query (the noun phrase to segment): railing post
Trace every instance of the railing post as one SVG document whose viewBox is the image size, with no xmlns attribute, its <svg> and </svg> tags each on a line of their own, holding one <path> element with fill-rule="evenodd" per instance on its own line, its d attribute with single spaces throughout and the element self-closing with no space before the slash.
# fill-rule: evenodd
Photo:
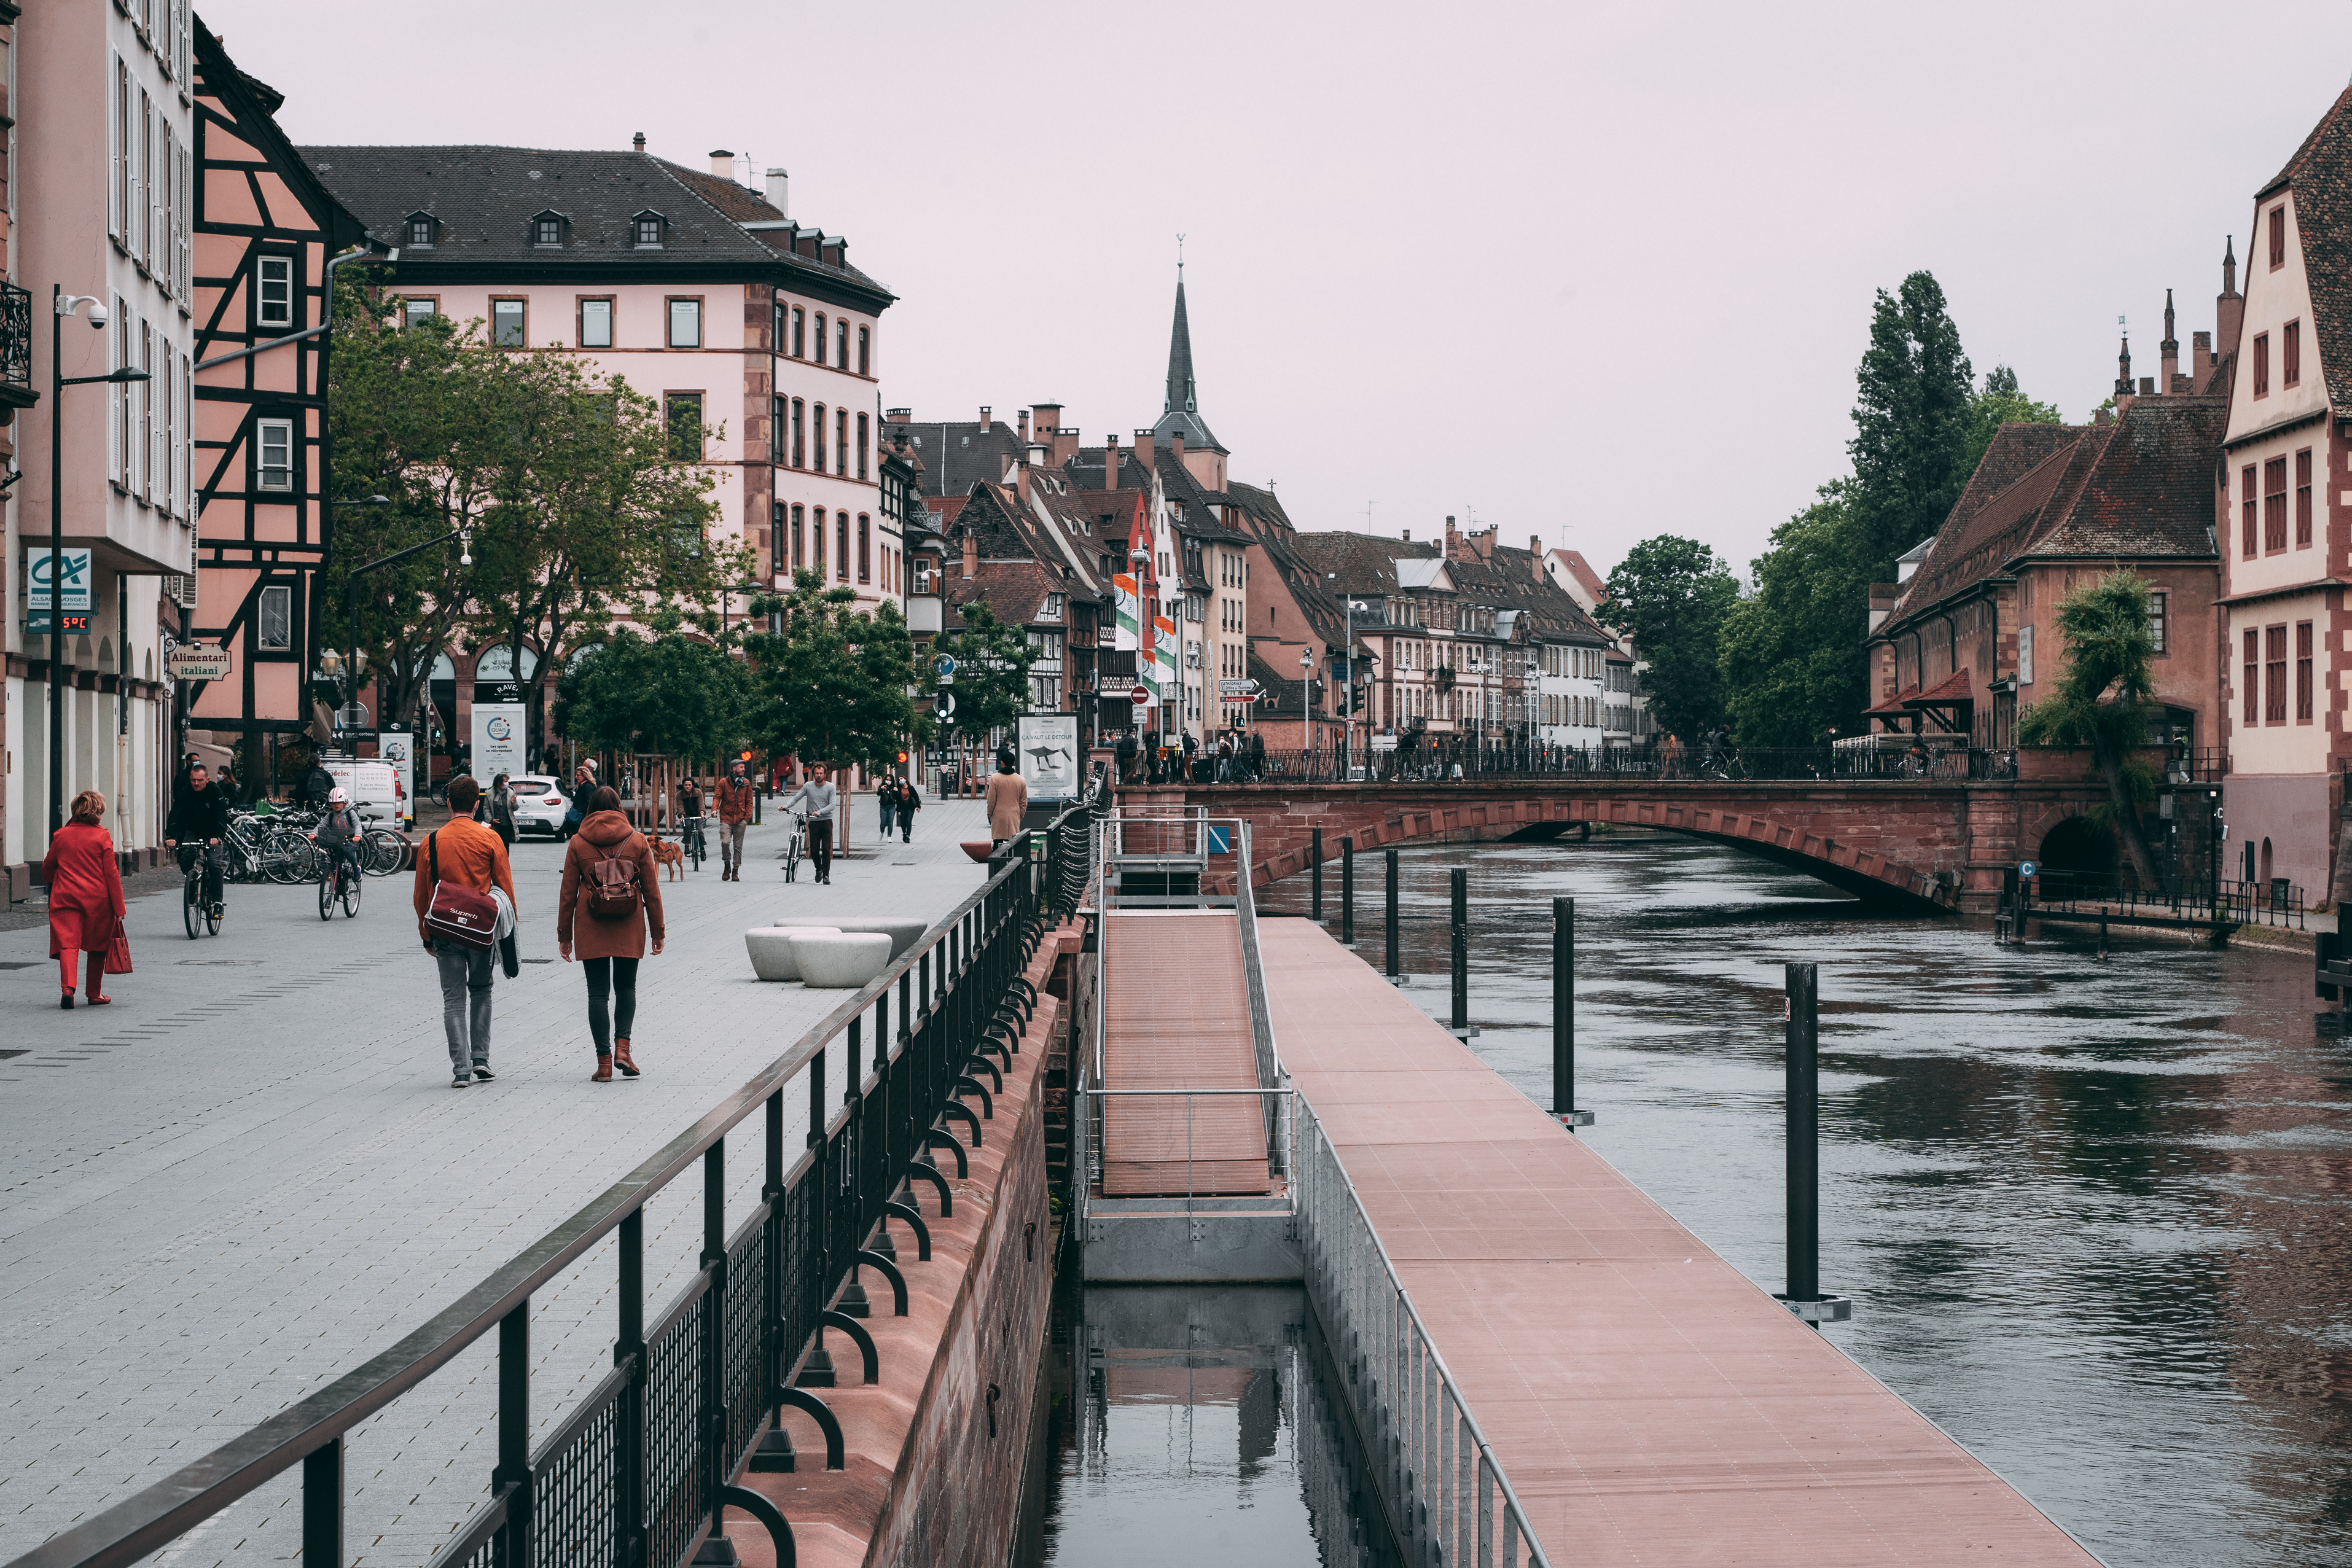
<svg viewBox="0 0 2352 1568">
<path fill-rule="evenodd" d="M 1785 982 L 1788 1013 L 1785 1028 L 1786 1141 L 1786 1260 L 1787 1301 L 1796 1304 L 1820 1300 L 1818 1260 L 1818 965 L 1810 963 L 1786 965 Z"/>
<path fill-rule="evenodd" d="M 1391 849 L 1385 852 L 1385 964 L 1387 976 L 1393 982 L 1400 977 L 1399 893 L 1399 851 Z"/>
<path fill-rule="evenodd" d="M 1343 944 L 1352 946 L 1354 939 L 1354 846 L 1352 835 L 1343 835 L 1340 840 L 1341 865 L 1341 929 L 1340 939 Z"/>
<path fill-rule="evenodd" d="M 1323 918 L 1322 832 L 1319 826 L 1310 829 L 1310 917 L 1319 925 Z"/>
<path fill-rule="evenodd" d="M 344 1463 L 343 1439 L 340 1435 L 304 1457 L 302 1473 L 302 1568 L 342 1568 Z"/>
<path fill-rule="evenodd" d="M 1465 1040 L 1471 1034 L 1468 1018 L 1466 939 L 1467 916 L 1466 868 L 1455 867 L 1450 871 L 1451 896 L 1450 936 L 1451 939 L 1452 1032 Z"/>
<path fill-rule="evenodd" d="M 706 1150 L 703 1159 L 703 1249 L 698 1261 L 711 1280 L 699 1305 L 702 1317 L 699 1405 L 701 1412 L 703 1508 L 710 1528 L 694 1561 L 709 1568 L 735 1564 L 738 1555 L 723 1532 L 721 1494 L 727 1481 L 725 1373 L 728 1280 L 724 1215 L 724 1137 Z"/>
<path fill-rule="evenodd" d="M 615 1488 L 618 1502 L 614 1511 L 616 1568 L 646 1568 L 647 1548 L 645 1514 L 646 1477 L 646 1348 L 644 1338 L 644 1218 L 642 1206 L 624 1218 L 618 1231 L 618 1336 L 614 1355 L 626 1375 L 615 1427 Z"/>
<path fill-rule="evenodd" d="M 783 1092 L 780 1087 L 765 1102 L 765 1142 L 766 1169 L 761 1198 L 766 1206 L 764 1264 L 761 1279 L 761 1400 L 771 1428 L 761 1435 L 751 1465 L 753 1469 L 782 1469 L 789 1464 L 793 1448 L 782 1424 L 782 1394 L 788 1346 L 785 1318 L 788 1308 L 782 1287 L 784 1276 L 784 1194 L 785 1154 Z"/>
<path fill-rule="evenodd" d="M 504 1560 L 508 1568 L 527 1568 L 532 1560 L 530 1541 L 532 1514 L 532 1491 L 529 1456 L 531 1427 L 530 1410 L 530 1305 L 528 1298 L 500 1320 L 499 1347 L 498 1465 L 493 1476 L 493 1491 L 508 1492 Z"/>
<path fill-rule="evenodd" d="M 1592 1124 L 1592 1113 L 1576 1107 L 1574 1062 L 1575 904 L 1573 898 L 1557 897 L 1553 900 L 1554 930 L 1553 962 L 1553 1113 L 1570 1129 Z"/>
</svg>

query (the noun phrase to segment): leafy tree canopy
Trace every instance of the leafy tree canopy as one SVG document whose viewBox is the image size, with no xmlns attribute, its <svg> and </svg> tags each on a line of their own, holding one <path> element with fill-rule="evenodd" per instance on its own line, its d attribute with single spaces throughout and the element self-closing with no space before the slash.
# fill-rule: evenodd
<svg viewBox="0 0 2352 1568">
<path fill-rule="evenodd" d="M 781 631 L 751 631 L 741 639 L 760 675 L 748 725 L 752 737 L 771 756 L 875 768 L 892 762 L 903 743 L 927 734 L 929 717 L 917 713 L 908 694 L 916 676 L 911 637 L 897 605 L 886 599 L 870 613 L 855 611 L 855 592 L 847 587 L 826 588 L 817 573 L 804 569 L 794 572 L 794 586 L 787 595 L 761 595 L 752 601 L 751 614 L 780 623 Z"/>
<path fill-rule="evenodd" d="M 1683 537 L 1662 535 L 1636 543 L 1606 581 L 1608 599 L 1601 612 L 1609 623 L 1633 635 L 1636 655 L 1650 666 L 1641 678 L 1660 727 L 1689 738 L 1721 723 L 1725 711 L 1718 640 L 1724 618 L 1738 599 L 1738 582 L 1708 547 Z"/>
<path fill-rule="evenodd" d="M 1723 624 L 1719 658 L 1727 707 L 1740 745 L 1761 747 L 1822 745 L 1832 732 L 1859 734 L 1867 698 L 1867 673 L 1860 650 L 1868 586 L 1852 537 L 1850 484 L 1840 479 L 1822 487 L 1817 501 L 1774 529 L 1770 549 L 1754 562 L 1755 591 L 1729 609 Z"/>
<path fill-rule="evenodd" d="M 932 653 L 952 656 L 956 662 L 952 689 L 956 705 L 952 727 L 967 737 L 1010 726 L 1032 705 L 1029 672 L 1036 655 L 1023 629 L 999 621 L 982 600 L 973 600 L 958 607 L 962 629 L 943 633 L 933 641 Z"/>
<path fill-rule="evenodd" d="M 739 750 L 745 737 L 752 681 L 747 666 L 725 648 L 674 630 L 652 639 L 625 629 L 604 643 L 590 646 L 563 671 L 558 685 L 557 724 L 562 733 L 591 748 L 672 754 L 700 761 Z"/>
<path fill-rule="evenodd" d="M 1967 455 L 1973 413 L 1972 371 L 1939 284 L 1925 270 L 1907 276 L 1894 296 L 1881 289 L 1876 296 L 1869 344 L 1858 371 L 1853 437 L 1848 447 L 1853 467 L 1853 517 L 1865 568 L 1864 581 L 1892 580 L 1896 558 L 1939 528 L 1968 478 Z"/>
<path fill-rule="evenodd" d="M 2157 885 L 2156 862 L 2140 828 L 2139 810 L 2154 790 L 2145 770 L 2130 761 L 2131 749 L 2144 743 L 2154 689 L 2150 583 L 2126 569 L 2103 574 L 2067 595 L 2057 607 L 2055 621 L 2066 648 L 2066 668 L 2046 685 L 2050 694 L 2018 715 L 2019 740 L 2029 746 L 2088 747 L 2109 788 L 2110 801 L 2093 816 L 2120 833 L 2143 885 Z"/>
</svg>

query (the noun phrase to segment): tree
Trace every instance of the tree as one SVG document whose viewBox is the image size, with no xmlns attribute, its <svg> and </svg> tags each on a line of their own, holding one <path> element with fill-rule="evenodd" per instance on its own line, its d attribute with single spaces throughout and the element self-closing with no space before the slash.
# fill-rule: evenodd
<svg viewBox="0 0 2352 1568">
<path fill-rule="evenodd" d="M 2067 667 L 2050 695 L 2019 714 L 2018 736 L 2028 746 L 2088 747 L 2109 790 L 2110 800 L 2092 813 L 2093 819 L 2120 834 L 2142 886 L 2158 886 L 2156 863 L 2141 828 L 2140 812 L 2154 789 L 2146 768 L 2131 760 L 2130 752 L 2146 740 L 2148 710 L 2154 691 L 2149 583 L 2126 569 L 2105 573 L 2062 600 L 2055 619 L 2066 649 Z"/>
<path fill-rule="evenodd" d="M 916 713 L 908 692 L 916 677 L 911 637 L 897 605 L 885 599 L 871 613 L 854 612 L 855 591 L 846 587 L 826 588 L 817 572 L 796 570 L 791 593 L 756 597 L 751 609 L 755 617 L 781 618 L 781 632 L 751 632 L 741 639 L 759 673 L 759 690 L 750 715 L 751 735 L 772 757 L 793 756 L 805 761 L 877 767 L 893 761 L 904 739 L 924 736 L 929 718 Z"/>
<path fill-rule="evenodd" d="M 1013 725 L 1019 715 L 1028 710 L 1033 700 L 1028 673 L 1036 656 L 1023 629 L 999 621 L 982 600 L 973 599 L 958 607 L 962 629 L 940 635 L 932 643 L 932 652 L 956 660 L 952 690 L 955 701 L 952 728 L 977 737 Z"/>
<path fill-rule="evenodd" d="M 2001 424 L 2010 423 L 2063 423 L 2063 416 L 2054 405 L 2032 399 L 2021 391 L 2014 370 L 2001 364 L 1987 374 L 1983 390 L 1972 398 L 1961 469 L 1963 488 L 1976 469 Z"/>
<path fill-rule="evenodd" d="M 1633 636 L 1636 656 L 1649 664 L 1642 682 L 1661 727 L 1689 737 L 1720 724 L 1724 716 L 1724 684 L 1719 659 L 1719 638 L 1724 618 L 1738 598 L 1738 582 L 1707 546 L 1677 536 L 1663 535 L 1636 543 L 1608 580 L 1601 613 L 1608 623 Z"/>
<path fill-rule="evenodd" d="M 1816 502 L 1773 530 L 1771 548 L 1753 563 L 1755 591 L 1730 608 L 1724 620 L 1719 659 L 1728 711 L 1742 746 L 1794 747 L 1822 744 L 1830 730 L 1860 734 L 1868 700 L 1867 670 L 1858 646 L 1866 623 L 1867 581 L 1853 541 L 1849 482 L 1842 479 L 1822 486 Z"/>
<path fill-rule="evenodd" d="M 673 626 L 667 634 L 649 638 L 625 629 L 571 662 L 559 678 L 556 719 L 560 732 L 595 749 L 647 751 L 703 760 L 738 750 L 745 738 L 752 681 L 747 666 L 724 647 L 684 634 Z"/>
<path fill-rule="evenodd" d="M 1940 528 L 1969 476 L 1967 459 L 1972 413 L 1972 371 L 1939 285 L 1924 269 L 1906 277 L 1895 296 L 1877 292 L 1869 347 L 1857 372 L 1856 433 L 1848 447 L 1853 468 L 1853 516 L 1865 569 L 1864 581 L 1893 580 L 1896 558 Z"/>
</svg>

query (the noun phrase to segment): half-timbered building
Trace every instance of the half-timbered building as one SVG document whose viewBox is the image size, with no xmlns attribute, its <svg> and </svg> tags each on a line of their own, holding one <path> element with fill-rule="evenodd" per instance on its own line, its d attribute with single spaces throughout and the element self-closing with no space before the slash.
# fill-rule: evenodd
<svg viewBox="0 0 2352 1568">
<path fill-rule="evenodd" d="M 331 321 L 328 262 L 362 236 L 362 226 L 320 183 L 272 120 L 283 96 L 236 68 L 201 22 L 195 28 L 195 156 L 197 171 L 194 269 L 196 361 L 194 441 L 197 509 L 195 593 L 188 628 L 198 640 L 219 643 L 232 654 L 229 676 L 193 690 L 190 724 L 226 743 L 231 736 L 259 741 L 247 747 L 248 784 L 270 782 L 278 746 L 311 723 L 308 676 L 317 650 L 317 579 L 332 530 L 326 493 L 325 391 Z"/>
</svg>

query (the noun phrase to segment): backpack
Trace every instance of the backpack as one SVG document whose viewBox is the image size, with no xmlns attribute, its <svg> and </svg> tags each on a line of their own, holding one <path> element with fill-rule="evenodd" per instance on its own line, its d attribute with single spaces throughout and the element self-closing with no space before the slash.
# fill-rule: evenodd
<svg viewBox="0 0 2352 1568">
<path fill-rule="evenodd" d="M 586 911 L 592 918 L 604 921 L 623 920 L 636 915 L 641 904 L 640 867 L 635 856 L 625 858 L 604 857 L 588 863 L 583 880 L 586 889 Z"/>
</svg>

